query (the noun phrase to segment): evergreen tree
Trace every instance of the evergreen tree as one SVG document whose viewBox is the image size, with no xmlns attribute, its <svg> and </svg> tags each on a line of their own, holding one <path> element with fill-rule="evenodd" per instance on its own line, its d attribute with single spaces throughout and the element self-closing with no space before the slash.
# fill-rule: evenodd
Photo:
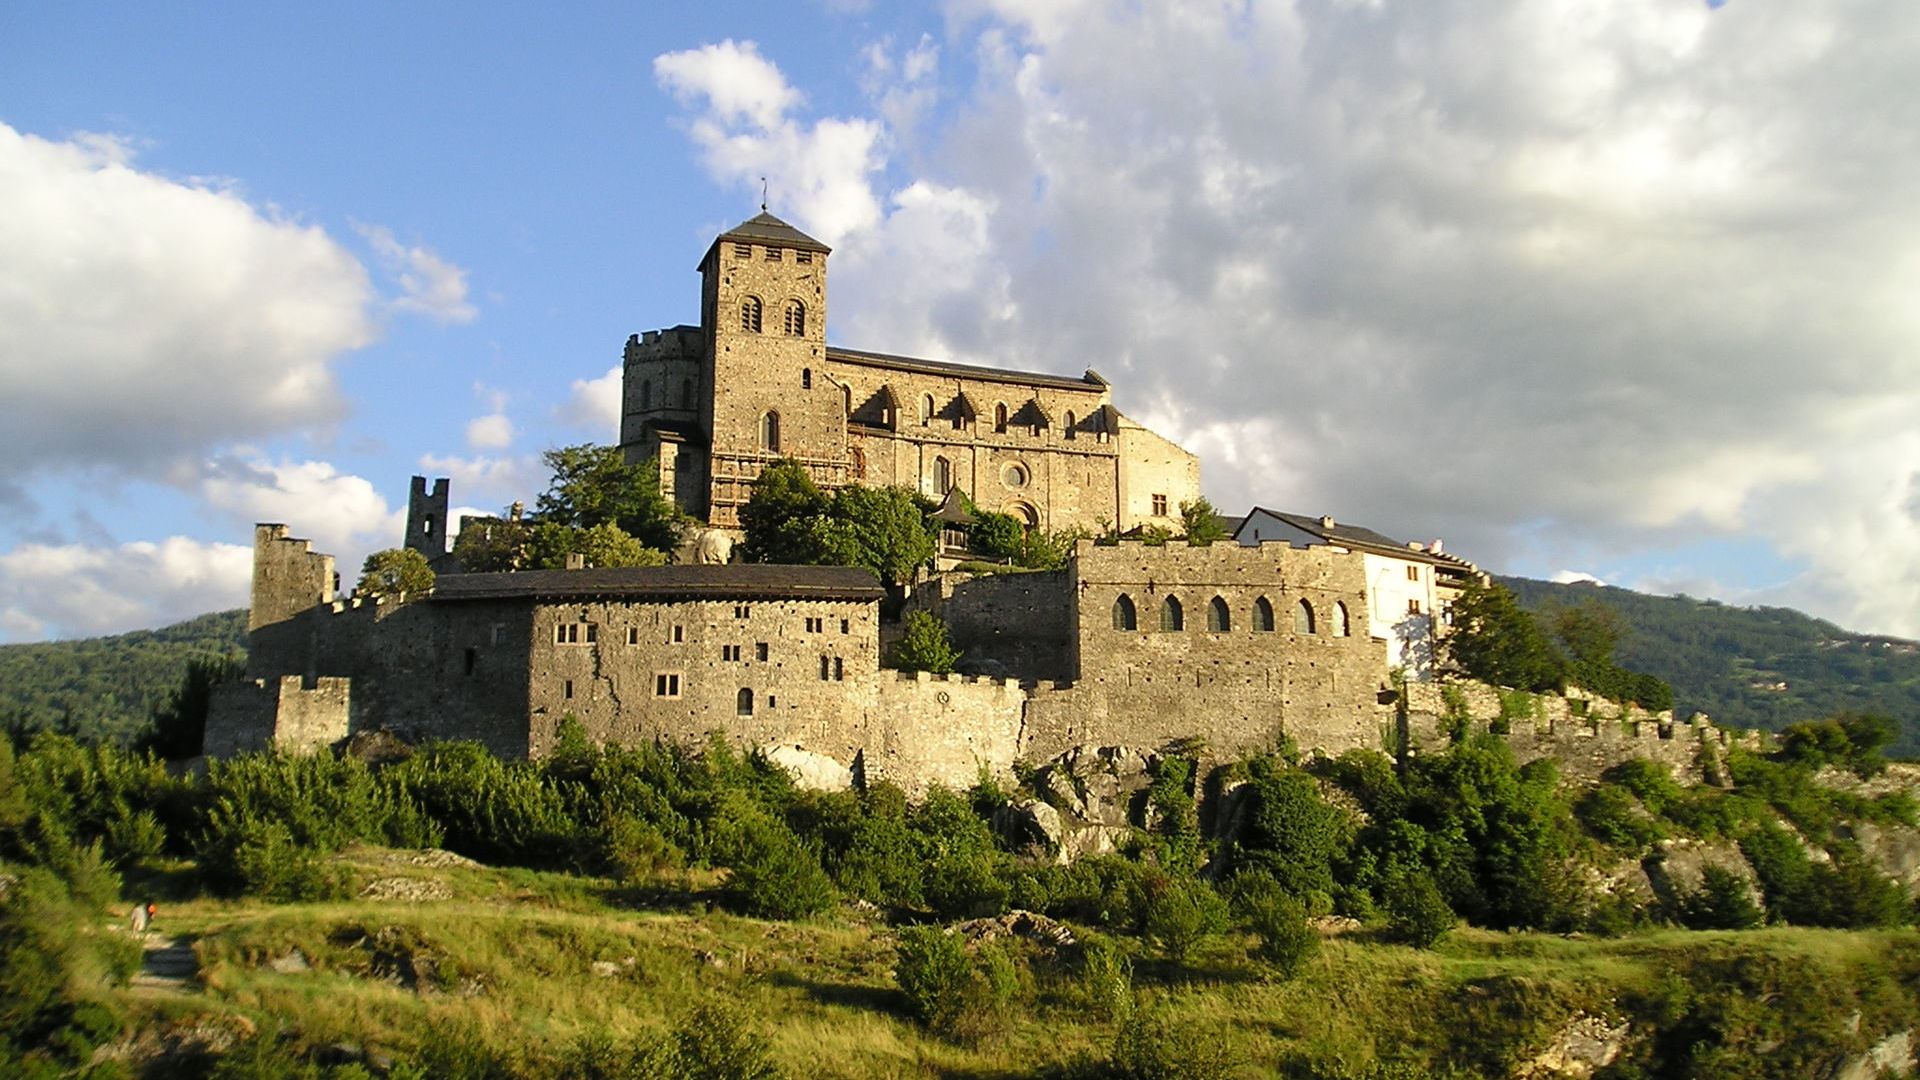
<svg viewBox="0 0 1920 1080">
<path fill-rule="evenodd" d="M 1563 662 L 1530 614 L 1519 607 L 1512 593 L 1499 584 L 1484 585 L 1472 582 L 1452 606 L 1453 630 L 1443 639 L 1448 661 L 1455 671 L 1490 684 L 1540 692 L 1559 690 L 1564 680 Z"/>
</svg>

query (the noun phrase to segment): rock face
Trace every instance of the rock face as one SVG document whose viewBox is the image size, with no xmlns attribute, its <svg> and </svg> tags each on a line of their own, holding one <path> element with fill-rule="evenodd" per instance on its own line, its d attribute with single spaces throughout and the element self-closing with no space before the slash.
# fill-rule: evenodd
<svg viewBox="0 0 1920 1080">
<path fill-rule="evenodd" d="M 1149 767 L 1158 760 L 1157 755 L 1129 747 L 1076 746 L 1046 763 L 1033 774 L 1032 785 L 1041 798 L 1016 800 L 995 816 L 995 827 L 1015 845 L 1037 855 L 1044 853 L 1063 865 L 1084 856 L 1108 853 L 1134 828 L 1151 825 L 1145 793 L 1150 783 Z"/>
<path fill-rule="evenodd" d="M 842 791 L 850 789 L 854 783 L 853 771 L 849 766 L 843 765 L 830 756 L 810 751 L 795 745 L 775 746 L 765 752 L 767 759 L 787 770 L 792 776 L 797 786 L 807 790 L 826 791 Z"/>
<path fill-rule="evenodd" d="M 1707 867 L 1719 867 L 1747 884 L 1750 898 L 1757 906 L 1762 900 L 1754 872 L 1736 845 L 1730 841 L 1704 841 L 1675 839 L 1661 842 L 1657 854 L 1644 863 L 1648 881 L 1655 895 L 1665 904 L 1675 905 L 1680 897 L 1699 890 Z"/>
<path fill-rule="evenodd" d="M 1909 1029 L 1886 1037 L 1859 1058 L 1849 1063 L 1836 1076 L 1836 1080 L 1874 1080 L 1907 1075 L 1920 1061 L 1916 1059 L 1913 1031 Z"/>
<path fill-rule="evenodd" d="M 1920 897 L 1920 830 L 1909 826 L 1883 826 L 1865 822 L 1857 822 L 1843 827 L 1842 832 L 1856 840 L 1867 860 L 1883 873 L 1900 883 L 1909 897 Z"/>
<path fill-rule="evenodd" d="M 1514 1075 L 1532 1080 L 1563 1080 L 1585 1080 L 1615 1060 L 1625 1045 L 1630 1029 L 1628 1022 L 1611 1023 L 1603 1017 L 1579 1014 L 1569 1021 L 1548 1047 L 1518 1069 Z"/>
</svg>

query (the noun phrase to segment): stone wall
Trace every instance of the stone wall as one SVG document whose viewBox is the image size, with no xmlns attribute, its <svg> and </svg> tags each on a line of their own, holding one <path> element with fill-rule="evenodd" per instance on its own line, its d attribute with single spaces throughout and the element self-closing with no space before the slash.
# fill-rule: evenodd
<svg viewBox="0 0 1920 1080">
<path fill-rule="evenodd" d="M 1120 473 L 1121 511 L 1115 520 L 1123 532 L 1139 526 L 1181 527 L 1180 504 L 1200 498 L 1199 459 L 1169 440 L 1123 417 L 1118 437 L 1121 452 Z M 1156 512 L 1156 496 L 1164 497 L 1165 508 Z"/>
<path fill-rule="evenodd" d="M 1026 757 L 1023 738 L 1026 695 L 1013 680 L 881 671 L 864 681 L 859 711 L 841 746 L 854 749 L 864 782 L 890 781 L 917 795 L 936 782 L 954 790 L 969 787 L 984 773 L 1003 780 L 1012 777 L 1011 764 Z"/>
<path fill-rule="evenodd" d="M 255 526 L 254 551 L 249 630 L 283 621 L 330 600 L 336 591 L 333 556 L 312 552 L 309 540 L 290 538 L 285 524 L 263 523 Z M 262 671 L 250 662 L 250 670 L 257 675 Z"/>
<path fill-rule="evenodd" d="M 1073 678 L 1071 641 L 1075 632 L 1071 589 L 1067 570 L 1044 572 L 990 574 L 986 575 L 946 574 L 922 584 L 914 590 L 912 608 L 931 612 L 945 622 L 952 644 L 962 652 L 961 669 L 976 673 L 1042 680 L 1063 680 Z"/>
<path fill-rule="evenodd" d="M 325 750 L 349 736 L 352 682 L 344 678 L 319 678 L 310 688 L 299 675 L 278 678 L 247 680 L 217 687 L 210 703 L 203 742 L 203 753 L 216 758 L 274 749 L 298 753 L 311 753 Z"/>
</svg>

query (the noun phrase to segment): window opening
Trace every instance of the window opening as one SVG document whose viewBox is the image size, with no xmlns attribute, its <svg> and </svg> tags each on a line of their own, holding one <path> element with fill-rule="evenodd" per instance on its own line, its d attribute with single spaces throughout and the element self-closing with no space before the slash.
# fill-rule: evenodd
<svg viewBox="0 0 1920 1080">
<path fill-rule="evenodd" d="M 1152 494 L 1151 499 L 1151 513 L 1155 516 L 1166 516 L 1168 512 L 1168 502 L 1166 494 Z"/>
<path fill-rule="evenodd" d="M 1315 616 L 1311 605 L 1308 601 L 1303 599 L 1296 606 L 1294 610 L 1294 633 L 1310 635 L 1315 633 Z"/>
<path fill-rule="evenodd" d="M 824 620 L 818 617 L 807 617 L 805 620 L 805 631 L 811 633 L 823 632 Z"/>
<path fill-rule="evenodd" d="M 1265 597 L 1261 597 L 1256 600 L 1253 610 L 1253 622 L 1252 629 L 1257 632 L 1272 632 L 1275 628 L 1274 610 L 1270 602 Z"/>
<path fill-rule="evenodd" d="M 684 642 L 684 626 L 676 624 L 671 627 L 671 642 L 676 644 Z"/>
<path fill-rule="evenodd" d="M 655 696 L 665 698 L 677 698 L 681 695 L 680 673 L 655 673 Z"/>
<path fill-rule="evenodd" d="M 1408 615 L 1420 615 L 1422 612 L 1421 600 L 1417 599 L 1408 599 Z"/>
<path fill-rule="evenodd" d="M 756 645 L 756 657 L 758 661 L 765 662 L 769 660 L 770 650 L 769 643 L 765 642 L 758 642 Z"/>
<path fill-rule="evenodd" d="M 651 385 L 650 380 L 643 380 L 641 386 L 640 399 L 640 409 L 650 409 L 652 404 Z"/>
<path fill-rule="evenodd" d="M 742 259 L 751 259 L 752 249 L 750 244 L 736 243 L 734 249 L 736 257 Z"/>
<path fill-rule="evenodd" d="M 780 436 L 780 418 L 778 412 L 767 412 L 761 419 L 760 430 L 762 450 L 777 452 L 781 449 Z"/>
<path fill-rule="evenodd" d="M 1184 629 L 1184 614 L 1182 606 L 1174 596 L 1168 596 L 1161 607 L 1160 618 L 1160 629 L 1164 632 L 1176 632 Z"/>
<path fill-rule="evenodd" d="M 806 332 L 806 313 L 804 305 L 796 300 L 788 300 L 785 306 L 783 316 L 783 328 L 786 335 L 791 336 L 804 336 Z"/>
<path fill-rule="evenodd" d="M 734 607 L 734 617 L 737 619 L 747 619 L 750 615 L 750 606 L 743 604 L 736 604 Z"/>
<path fill-rule="evenodd" d="M 639 633 L 637 627 L 629 627 L 627 631 L 627 644 L 631 645 L 635 645 L 639 644 Z"/>
<path fill-rule="evenodd" d="M 1333 611 L 1332 634 L 1337 637 L 1345 637 L 1350 635 L 1350 623 L 1348 610 L 1344 602 L 1336 602 Z"/>
<path fill-rule="evenodd" d="M 1062 431 L 1064 440 L 1073 440 L 1075 437 L 1075 425 L 1076 423 L 1075 414 L 1070 410 L 1064 414 Z"/>
<path fill-rule="evenodd" d="M 831 657 L 823 654 L 819 658 L 819 676 L 822 681 L 828 681 L 831 676 Z"/>
<path fill-rule="evenodd" d="M 736 644 L 722 646 L 722 657 L 723 661 L 738 661 L 742 659 L 742 646 Z"/>
<path fill-rule="evenodd" d="M 842 657 L 835 657 L 833 661 L 833 677 L 834 681 L 842 681 L 844 677 L 844 662 Z"/>
<path fill-rule="evenodd" d="M 1207 629 L 1212 632 L 1228 632 L 1231 628 L 1231 617 L 1227 603 L 1223 598 L 1215 597 L 1208 606 Z"/>
<path fill-rule="evenodd" d="M 1003 403 L 996 403 L 994 415 L 994 429 L 996 433 L 1002 434 L 1006 433 L 1008 424 L 1008 409 Z"/>
<path fill-rule="evenodd" d="M 1122 594 L 1116 600 L 1113 606 L 1112 617 L 1114 630 L 1132 631 L 1137 629 L 1137 614 L 1133 601 L 1126 595 Z"/>
<path fill-rule="evenodd" d="M 842 634 L 846 634 L 850 632 L 850 620 L 846 619 L 840 619 L 840 631 Z"/>
<path fill-rule="evenodd" d="M 794 261 L 798 264 L 806 265 L 812 262 L 812 252 L 805 250 L 796 250 L 794 254 Z"/>
<path fill-rule="evenodd" d="M 934 403 L 931 395 L 923 395 L 921 400 L 920 415 L 919 419 L 922 426 L 929 426 L 934 410 Z"/>
<path fill-rule="evenodd" d="M 736 715 L 744 717 L 752 716 L 754 711 L 754 698 L 753 691 L 749 688 L 740 688 L 736 697 Z"/>
<path fill-rule="evenodd" d="M 774 262 L 782 261 L 782 249 L 774 246 L 769 246 L 765 248 L 765 261 Z"/>
<path fill-rule="evenodd" d="M 477 664 L 478 650 L 472 646 L 465 649 L 464 660 L 464 674 L 471 677 L 475 672 Z"/>
<path fill-rule="evenodd" d="M 803 368 L 801 381 L 803 389 L 812 389 L 812 374 L 810 368 Z"/>
<path fill-rule="evenodd" d="M 932 479 L 934 494 L 944 496 L 951 488 L 950 464 L 945 457 L 936 457 L 933 464 Z"/>
<path fill-rule="evenodd" d="M 693 404 L 693 381 L 690 379 L 684 379 L 681 386 L 680 405 L 683 408 L 691 408 Z"/>
<path fill-rule="evenodd" d="M 572 699 L 574 695 L 574 685 L 572 680 L 565 680 L 563 684 L 563 697 L 566 699 Z"/>
<path fill-rule="evenodd" d="M 741 329 L 746 332 L 753 333 L 760 333 L 762 322 L 762 308 L 761 301 L 755 297 L 747 297 L 742 301 L 741 310 Z"/>
</svg>

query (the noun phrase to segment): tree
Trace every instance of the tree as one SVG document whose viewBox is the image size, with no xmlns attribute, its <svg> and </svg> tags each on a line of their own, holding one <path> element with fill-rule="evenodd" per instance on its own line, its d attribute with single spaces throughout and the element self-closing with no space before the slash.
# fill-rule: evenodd
<svg viewBox="0 0 1920 1080">
<path fill-rule="evenodd" d="M 1519 607 L 1512 593 L 1498 583 L 1487 586 L 1473 581 L 1452 605 L 1453 629 L 1443 640 L 1449 664 L 1458 672 L 1490 684 L 1540 692 L 1559 690 L 1564 678 L 1563 663 L 1530 614 Z"/>
<path fill-rule="evenodd" d="M 1618 644 L 1625 632 L 1625 624 L 1616 609 L 1590 602 L 1574 607 L 1561 609 L 1553 614 L 1549 624 L 1552 635 L 1574 663 L 1611 664 Z"/>
<path fill-rule="evenodd" d="M 805 468 L 789 457 L 767 467 L 754 482 L 749 500 L 740 510 L 740 521 L 745 534 L 741 557 L 751 562 L 803 564 L 818 564 L 824 561 L 825 547 L 823 539 L 832 500 L 817 487 Z"/>
<path fill-rule="evenodd" d="M 221 684 L 239 678 L 246 668 L 242 658 L 230 655 L 223 657 L 197 657 L 190 660 L 181 684 L 170 693 L 166 701 L 154 706 L 149 722 L 134 739 L 133 749 L 152 752 L 168 760 L 182 760 L 200 755 L 203 748 L 205 724 L 214 688 Z"/>
<path fill-rule="evenodd" d="M 935 674 L 951 674 L 962 654 L 952 647 L 944 622 L 927 611 L 914 611 L 907 616 L 903 635 L 894 648 L 893 665 L 904 670 L 923 670 Z"/>
<path fill-rule="evenodd" d="M 868 568 L 889 585 L 899 586 L 910 583 L 917 568 L 932 561 L 936 550 L 928 525 L 930 506 L 926 506 L 912 491 L 898 486 L 879 488 L 852 486 L 840 490 L 832 499 L 829 521 L 823 531 L 822 556 L 831 563 Z"/>
<path fill-rule="evenodd" d="M 552 473 L 548 489 L 537 498 L 536 514 L 545 521 L 582 530 L 610 523 L 649 548 L 670 552 L 678 546 L 683 515 L 660 491 L 658 459 L 632 464 L 625 463 L 620 447 L 586 444 L 548 449 L 541 457 Z"/>
<path fill-rule="evenodd" d="M 492 518 L 469 522 L 459 533 L 452 551 L 462 568 L 469 573 L 507 572 L 520 569 L 524 566 L 532 531 L 527 524 L 519 520 L 506 518 Z"/>
<path fill-rule="evenodd" d="M 1228 534 L 1221 524 L 1215 507 L 1204 496 L 1190 501 L 1183 501 L 1179 506 L 1183 524 L 1183 536 L 1190 545 L 1205 546 L 1219 540 L 1226 539 Z"/>
<path fill-rule="evenodd" d="M 567 556 L 578 553 L 587 567 L 627 567 L 664 565 L 666 558 L 665 553 L 646 546 L 611 523 L 603 523 L 587 528 L 572 528 L 552 522 L 541 522 L 532 529 L 524 560 L 528 569 L 561 569 L 566 566 Z"/>
<path fill-rule="evenodd" d="M 368 597 L 422 596 L 431 591 L 435 582 L 435 575 L 423 553 L 412 549 L 388 549 L 368 555 L 363 564 L 361 576 L 355 588 L 357 594 Z"/>
</svg>

